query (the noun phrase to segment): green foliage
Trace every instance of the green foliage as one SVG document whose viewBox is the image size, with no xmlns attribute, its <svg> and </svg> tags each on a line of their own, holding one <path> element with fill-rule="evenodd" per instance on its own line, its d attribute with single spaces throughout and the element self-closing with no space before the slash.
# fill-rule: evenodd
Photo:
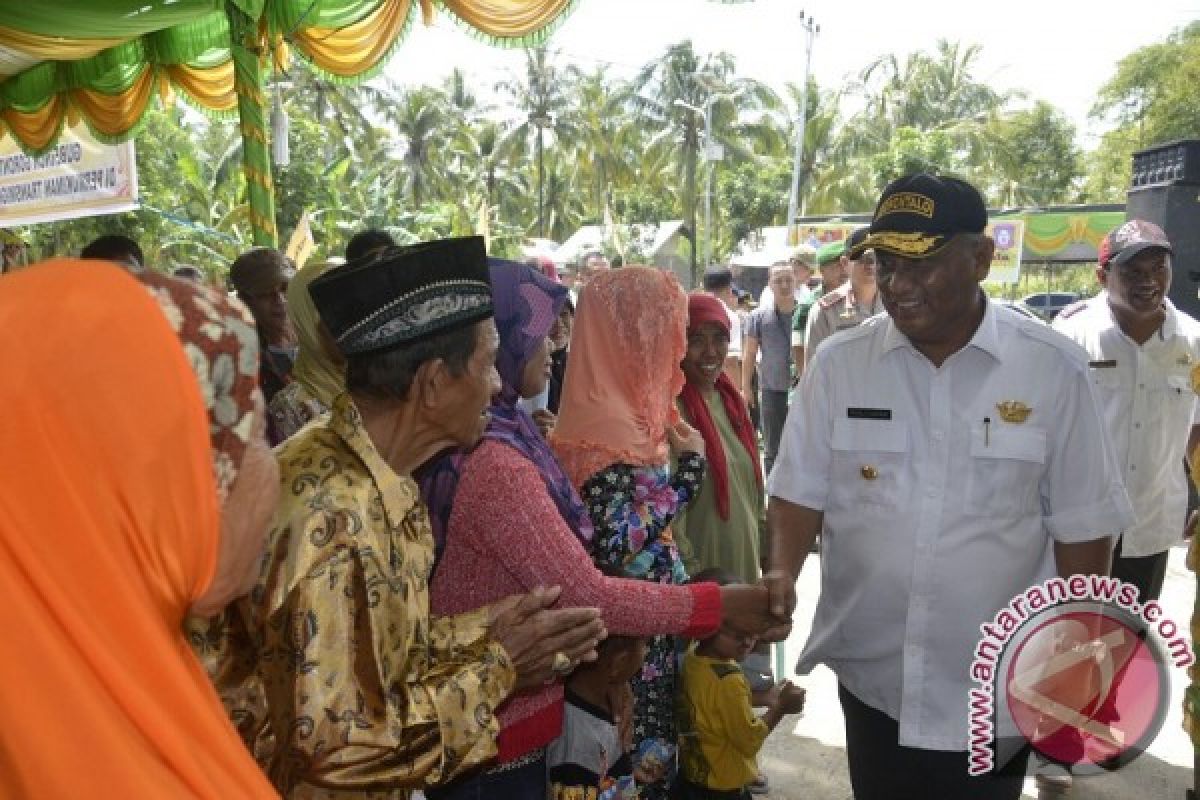
<svg viewBox="0 0 1200 800">
<path fill-rule="evenodd" d="M 1075 127 L 1069 120 L 1049 103 L 1038 101 L 1032 109 L 1018 111 L 997 120 L 993 129 L 996 139 L 995 156 L 988 182 L 989 195 L 1004 207 L 1049 205 L 1074 201 L 1082 175 L 1081 155 L 1075 144 Z"/>
<path fill-rule="evenodd" d="M 773 225 L 784 224 L 787 209 L 788 185 L 791 174 L 790 167 L 784 160 L 764 160 L 760 162 L 749 162 L 738 166 L 722 175 L 717 194 L 718 204 L 726 213 L 725 223 L 730 243 L 734 244 L 756 230 Z"/>
<path fill-rule="evenodd" d="M 1132 152 L 1174 139 L 1200 137 L 1200 29 L 1198 21 L 1172 33 L 1164 42 L 1140 48 L 1120 61 L 1115 74 L 1100 90 L 1092 115 L 1095 119 L 1112 122 L 1116 127 L 1104 135 L 1098 147 L 1087 159 L 1086 197 L 1093 202 L 1122 202 L 1129 183 Z"/>
<path fill-rule="evenodd" d="M 564 240 L 584 223 L 636 224 L 683 218 L 688 235 L 704 242 L 700 211 L 710 185 L 713 257 L 721 260 L 750 231 L 784 223 L 801 102 L 804 106 L 804 140 L 799 172 L 801 214 L 868 212 L 887 180 L 921 169 L 963 176 L 977 184 L 994 207 L 1034 206 L 1065 202 L 1120 202 L 1128 185 L 1130 152 L 1160 141 L 1200 133 L 1200 22 L 1126 57 L 1098 96 L 1093 114 L 1116 125 L 1091 153 L 1080 154 L 1071 122 L 1052 105 L 993 88 L 978 77 L 979 46 L 942 41 L 929 51 L 880 56 L 845 86 L 788 85 L 781 96 L 739 74 L 730 54 L 697 52 L 690 40 L 673 44 L 626 81 L 600 68 L 569 66 L 544 46 L 528 50 L 524 68 L 491 86 L 474 86 L 457 70 L 440 86 L 407 87 L 384 79 L 353 87 L 331 82 L 298 63 L 272 85 L 290 116 L 290 165 L 275 168 L 277 221 L 283 241 L 307 212 L 317 243 L 316 259 L 340 254 L 349 235 L 366 227 L 387 227 L 401 241 L 487 230 L 495 253 L 517 257 L 529 235 Z M 76 252 L 95 235 L 119 230 L 139 240 L 153 265 L 165 269 L 188 262 L 218 277 L 251 241 L 237 122 L 214 121 L 174 108 L 149 112 L 137 146 L 143 209 L 133 213 L 31 227 L 25 234 L 40 255 Z M 711 123 L 711 141 L 724 149 L 720 160 L 704 160 L 706 110 Z M 640 258 L 635 242 L 617 248 Z"/>
</svg>

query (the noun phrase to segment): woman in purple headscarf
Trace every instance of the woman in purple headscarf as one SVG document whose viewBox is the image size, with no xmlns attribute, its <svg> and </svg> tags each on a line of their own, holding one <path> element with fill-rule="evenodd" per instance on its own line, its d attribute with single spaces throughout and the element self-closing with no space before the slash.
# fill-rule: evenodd
<svg viewBox="0 0 1200 800">
<path fill-rule="evenodd" d="M 551 344 L 548 335 L 567 297 L 567 289 L 525 265 L 492 259 L 491 276 L 500 346 L 496 364 L 503 388 L 489 409 L 490 420 L 481 443 L 472 452 L 444 457 L 422 471 L 422 493 L 433 521 L 437 560 L 431 583 L 431 611 L 436 615 L 455 615 L 540 586 L 562 586 L 561 605 L 601 608 L 609 634 L 635 636 L 675 633 L 696 637 L 714 633 L 723 618 L 746 630 L 762 630 L 770 624 L 761 587 L 705 584 L 678 586 L 607 577 L 594 567 L 589 552 L 592 529 L 589 514 L 529 414 L 516 406 L 519 398 L 539 395 L 549 378 Z M 556 683 L 515 695 L 501 709 L 496 767 L 426 793 L 434 800 L 465 797 L 546 798 L 545 747 L 562 731 L 564 687 Z"/>
</svg>

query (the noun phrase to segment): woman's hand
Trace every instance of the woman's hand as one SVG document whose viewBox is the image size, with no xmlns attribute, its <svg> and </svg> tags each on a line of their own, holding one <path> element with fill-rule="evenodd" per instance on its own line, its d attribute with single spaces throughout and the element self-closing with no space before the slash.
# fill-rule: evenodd
<svg viewBox="0 0 1200 800">
<path fill-rule="evenodd" d="M 722 623 L 742 632 L 753 635 L 764 641 L 779 641 L 786 639 L 791 627 L 790 619 L 781 619 L 770 613 L 768 591 L 764 585 L 733 584 L 720 587 L 722 607 Z"/>
<path fill-rule="evenodd" d="M 705 446 L 703 437 L 698 430 L 681 420 L 674 426 L 667 429 L 666 433 L 671 450 L 677 456 L 685 452 L 694 452 L 702 456 L 705 454 Z"/>
</svg>

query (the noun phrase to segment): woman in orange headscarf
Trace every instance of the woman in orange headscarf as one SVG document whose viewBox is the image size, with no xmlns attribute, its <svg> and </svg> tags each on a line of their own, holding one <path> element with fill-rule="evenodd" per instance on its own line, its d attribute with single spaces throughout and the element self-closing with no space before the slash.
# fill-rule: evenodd
<svg viewBox="0 0 1200 800">
<path fill-rule="evenodd" d="M 597 274 L 581 291 L 559 416 L 550 441 L 570 479 L 578 488 L 595 528 L 593 550 L 598 562 L 628 577 L 666 583 L 683 583 L 688 579 L 668 526 L 677 512 L 695 497 L 706 470 L 702 435 L 681 421 L 673 403 L 685 381 L 679 365 L 686 351 L 687 300 L 674 276 L 649 267 L 626 267 Z M 643 752 L 655 738 L 673 746 L 676 739 L 674 718 L 675 648 L 672 636 L 652 637 L 642 673 L 634 678 L 634 743 Z M 643 797 L 665 796 L 665 785 L 659 782 L 643 790 Z M 678 460 L 672 469 L 672 452 Z"/>
<path fill-rule="evenodd" d="M 217 487 L 229 489 L 226 507 L 252 508 L 244 495 L 263 491 L 259 477 L 267 473 L 261 397 L 248 410 L 229 395 L 243 365 L 258 356 L 239 347 L 210 362 L 204 358 L 206 339 L 226 341 L 221 326 L 204 325 L 202 337 L 182 347 L 163 309 L 138 280 L 114 265 L 57 260 L 0 278 L 0 361 L 6 374 L 0 384 L 0 451 L 8 456 L 0 491 L 0 604 L 5 611 L 0 662 L 0 702 L 10 723 L 0 728 L 0 797 L 55 798 L 76 796 L 245 798 L 275 796 L 239 740 L 181 631 L 188 610 L 214 611 L 242 590 L 262 545 L 253 525 L 262 514 L 240 514 L 222 524 Z M 226 439 L 223 421 L 240 421 L 236 458 L 217 459 L 209 437 Z M 212 364 L 221 385 L 199 390 L 200 361 Z M 209 293 L 192 298 L 211 309 L 224 298 Z"/>
</svg>

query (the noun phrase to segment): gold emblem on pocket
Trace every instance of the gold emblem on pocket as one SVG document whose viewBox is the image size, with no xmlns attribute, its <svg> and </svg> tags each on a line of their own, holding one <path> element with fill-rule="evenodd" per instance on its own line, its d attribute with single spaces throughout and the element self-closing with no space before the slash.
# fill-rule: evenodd
<svg viewBox="0 0 1200 800">
<path fill-rule="evenodd" d="M 1009 400 L 997 403 L 996 407 L 1002 419 L 1006 422 L 1016 424 L 1024 423 L 1031 413 L 1033 409 L 1019 401 Z"/>
<path fill-rule="evenodd" d="M 860 473 L 865 480 L 875 480 L 878 476 L 878 470 L 873 465 L 863 465 L 860 469 Z"/>
</svg>

